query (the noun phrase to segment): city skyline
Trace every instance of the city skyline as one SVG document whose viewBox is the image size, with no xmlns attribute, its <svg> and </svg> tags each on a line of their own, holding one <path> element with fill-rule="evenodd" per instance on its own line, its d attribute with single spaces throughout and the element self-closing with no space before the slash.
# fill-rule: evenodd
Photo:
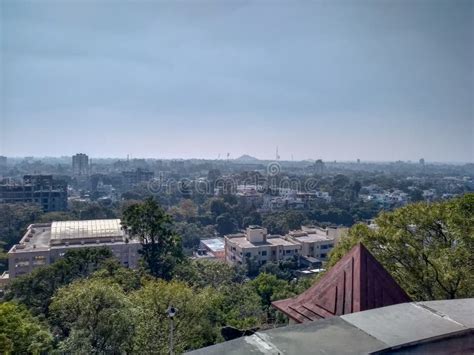
<svg viewBox="0 0 474 355">
<path fill-rule="evenodd" d="M 274 159 L 276 145 L 283 160 L 321 159 L 331 161 L 388 161 L 425 159 L 440 162 L 474 162 L 474 110 L 473 105 L 474 69 L 473 3 L 469 1 L 358 2 L 280 1 L 271 4 L 261 1 L 203 2 L 115 2 L 113 9 L 107 1 L 62 3 L 61 2 L 2 1 L 2 80 L 0 135 L 0 156 L 61 156 L 84 152 L 93 157 L 119 157 L 196 158 L 215 159 L 230 152 L 233 158 L 247 154 L 263 159 Z"/>
</svg>

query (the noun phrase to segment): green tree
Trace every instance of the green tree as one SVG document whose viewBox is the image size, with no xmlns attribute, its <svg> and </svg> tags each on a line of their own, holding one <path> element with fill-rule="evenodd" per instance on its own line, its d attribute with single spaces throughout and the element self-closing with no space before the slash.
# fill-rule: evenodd
<svg viewBox="0 0 474 355">
<path fill-rule="evenodd" d="M 423 199 L 423 193 L 420 189 L 416 188 L 412 190 L 411 190 L 409 194 L 410 198 L 411 201 L 414 202 L 422 201 Z"/>
<path fill-rule="evenodd" d="M 225 203 L 223 199 L 219 198 L 214 198 L 210 200 L 209 207 L 211 213 L 216 217 L 220 215 L 229 211 L 230 207 Z"/>
<path fill-rule="evenodd" d="M 261 306 L 261 300 L 254 287 L 248 282 L 246 283 L 233 283 L 225 286 L 219 289 L 220 297 L 220 301 L 218 307 L 218 320 L 220 325 L 231 326 L 243 330 L 257 327 L 261 325 L 265 317 L 265 314 Z"/>
<path fill-rule="evenodd" d="M 244 278 L 244 274 L 243 269 L 239 269 L 217 260 L 192 260 L 184 262 L 178 267 L 176 268 L 175 277 L 177 279 L 185 282 L 194 287 L 202 288 L 209 286 L 218 289 L 225 286 L 228 286 L 236 282 L 242 282 Z"/>
<path fill-rule="evenodd" d="M 142 248 L 140 252 L 142 254 L 146 269 L 154 276 L 168 280 L 171 279 L 173 269 L 183 258 L 181 241 L 178 235 L 174 232 L 171 218 L 153 198 L 149 198 L 142 203 L 131 205 L 123 212 L 122 225 L 131 237 L 135 237 L 139 238 L 142 244 Z"/>
<path fill-rule="evenodd" d="M 286 297 L 289 295 L 290 291 L 288 284 L 285 280 L 278 279 L 275 275 L 264 273 L 260 273 L 255 279 L 250 282 L 260 297 L 262 306 L 266 309 L 270 306 L 272 301 L 276 299 L 281 299 Z"/>
<path fill-rule="evenodd" d="M 228 234 L 232 233 L 236 231 L 238 226 L 236 220 L 228 213 L 223 213 L 223 214 L 216 218 L 216 225 L 217 223 L 216 229 L 221 235 Z"/>
<path fill-rule="evenodd" d="M 271 301 L 287 298 L 295 295 L 287 281 L 278 278 L 274 275 L 265 273 L 260 273 L 255 279 L 250 282 L 250 286 L 253 287 L 260 298 L 260 302 L 262 310 L 266 315 L 266 323 L 275 323 L 277 320 L 276 310 L 271 305 Z"/>
<path fill-rule="evenodd" d="M 135 353 L 156 353 L 165 354 L 169 353 L 169 340 L 170 324 L 166 310 L 171 305 L 178 309 L 174 320 L 174 338 L 175 352 L 180 353 L 215 343 L 218 336 L 218 330 L 215 326 L 216 317 L 215 313 L 218 308 L 219 298 L 217 293 L 208 288 L 202 289 L 192 289 L 183 283 L 175 281 L 168 282 L 161 280 L 154 280 L 145 284 L 142 288 L 131 295 L 131 300 L 136 309 L 135 321 L 136 325 L 133 342 Z"/>
<path fill-rule="evenodd" d="M 439 203 L 420 203 L 408 205 L 389 213 L 382 213 L 375 220 L 378 229 L 369 229 L 366 225 L 360 224 L 350 229 L 348 236 L 341 240 L 331 254 L 329 265 L 333 265 L 358 242 L 362 242 L 386 268 L 405 291 L 415 300 L 449 299 L 467 297 L 474 297 L 474 194 L 467 194 L 462 197 Z"/>
<path fill-rule="evenodd" d="M 67 353 L 87 353 L 92 354 L 115 353 L 122 353 L 131 351 L 135 315 L 132 304 L 120 286 L 105 279 L 96 278 L 89 280 L 78 280 L 69 285 L 58 290 L 50 307 L 50 321 L 59 331 L 64 338 L 59 345 L 60 350 Z"/>
<path fill-rule="evenodd" d="M 22 238 L 29 224 L 36 222 L 43 214 L 43 212 L 39 206 L 31 204 L 0 204 L 0 273 L 5 270 L 6 270 L 8 261 L 6 252 Z"/>
<path fill-rule="evenodd" d="M 117 284 L 126 292 L 139 289 L 142 284 L 142 277 L 146 278 L 147 274 L 143 275 L 143 270 L 133 270 L 122 266 L 118 260 L 114 258 L 106 260 L 102 263 L 100 268 L 91 275 L 90 278 L 105 279 Z"/>
<path fill-rule="evenodd" d="M 7 290 L 6 299 L 14 299 L 30 308 L 34 314 L 47 314 L 50 301 L 56 290 L 76 279 L 86 277 L 101 267 L 102 263 L 113 256 L 110 250 L 105 248 L 85 248 L 83 249 L 71 250 L 67 252 L 65 256 L 49 266 L 41 267 L 26 275 L 13 279 Z"/>
<path fill-rule="evenodd" d="M 52 336 L 47 327 L 36 318 L 32 316 L 28 310 L 24 306 L 11 302 L 4 302 L 0 304 L 0 353 L 5 354 L 35 354 L 46 353 L 52 349 Z"/>
</svg>

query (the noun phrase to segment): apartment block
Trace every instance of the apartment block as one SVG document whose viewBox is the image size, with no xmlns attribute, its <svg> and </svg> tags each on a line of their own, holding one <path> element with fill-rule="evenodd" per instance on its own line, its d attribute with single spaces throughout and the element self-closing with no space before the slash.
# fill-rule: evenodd
<svg viewBox="0 0 474 355">
<path fill-rule="evenodd" d="M 329 253 L 347 228 L 331 227 L 322 228 L 317 226 L 302 226 L 300 230 L 296 230 L 290 231 L 286 236 L 274 235 L 269 235 L 266 229 L 258 226 L 249 226 L 244 233 L 228 235 L 224 237 L 225 245 L 225 260 L 231 264 L 241 264 L 245 263 L 247 259 L 253 258 L 261 264 L 271 261 L 274 262 L 289 258 L 298 257 L 302 265 L 321 264 L 328 260 Z"/>
<path fill-rule="evenodd" d="M 315 226 L 302 226 L 301 230 L 294 230 L 289 232 L 285 237 L 285 239 L 290 240 L 301 245 L 301 256 L 306 257 L 311 257 L 316 258 L 322 261 L 327 261 L 329 252 L 335 245 L 337 236 L 336 229 L 330 228 L 323 228 Z"/>
<path fill-rule="evenodd" d="M 67 183 L 64 181 L 54 179 L 52 175 L 24 175 L 22 183 L 6 182 L 0 185 L 0 203 L 33 203 L 41 206 L 41 208 L 46 212 L 67 210 L 67 198 L 68 194 L 67 189 Z"/>
<path fill-rule="evenodd" d="M 301 245 L 291 240 L 288 240 L 279 235 L 269 235 L 266 228 L 262 228 L 258 226 L 249 226 L 245 233 L 235 234 L 225 236 L 225 260 L 231 264 L 243 264 L 248 260 L 253 259 L 261 264 L 264 264 L 269 261 L 277 261 L 292 257 L 301 253 Z"/>
<path fill-rule="evenodd" d="M 83 153 L 78 153 L 72 157 L 72 161 L 73 175 L 78 176 L 88 175 L 90 171 L 89 168 L 90 168 L 89 163 L 89 156 Z"/>
</svg>

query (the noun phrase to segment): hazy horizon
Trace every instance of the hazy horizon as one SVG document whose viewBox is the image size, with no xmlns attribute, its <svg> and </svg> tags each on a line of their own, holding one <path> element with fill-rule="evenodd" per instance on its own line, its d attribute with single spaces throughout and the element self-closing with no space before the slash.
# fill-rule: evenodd
<svg viewBox="0 0 474 355">
<path fill-rule="evenodd" d="M 226 156 L 217 158 L 189 157 L 168 157 L 170 158 L 155 156 L 131 156 L 127 157 L 115 156 L 94 156 L 88 155 L 90 161 L 99 160 L 131 160 L 135 159 L 156 160 L 194 160 L 217 161 L 223 162 L 228 160 L 230 161 L 238 160 L 242 155 L 235 157 L 231 156 L 227 159 Z M 273 157 L 264 158 L 245 153 L 244 155 L 248 155 L 252 158 L 256 158 L 257 160 L 262 162 L 277 161 L 289 163 L 290 162 L 300 163 L 303 162 L 315 161 L 316 159 L 311 158 L 303 159 L 276 159 Z M 407 160 L 368 160 L 360 159 L 360 163 L 365 164 L 385 164 L 401 162 L 406 163 L 419 164 L 419 159 Z M 16 160 L 17 159 L 22 159 L 31 158 L 40 160 L 43 159 L 71 159 L 73 155 L 51 156 L 36 156 L 8 156 L 8 158 Z M 472 164 L 472 162 L 466 161 L 431 161 L 425 159 L 425 164 L 433 164 L 435 165 L 440 164 L 455 165 Z M 357 163 L 357 159 L 351 160 L 323 159 L 323 162 L 331 164 L 332 163 Z M 81 153 L 88 154 L 83 152 L 77 152 Z"/>
<path fill-rule="evenodd" d="M 474 162 L 474 2 L 470 1 L 287 1 L 172 1 L 150 2 L 118 1 L 74 2 L 5 0 L 1 2 L 0 156 L 63 156 L 83 152 L 92 157 L 122 157 L 182 159 L 225 159 L 228 152 L 233 159 L 245 154 L 268 160 L 274 159 L 277 145 L 282 160 L 322 159 L 326 161 L 395 161 Z"/>
</svg>

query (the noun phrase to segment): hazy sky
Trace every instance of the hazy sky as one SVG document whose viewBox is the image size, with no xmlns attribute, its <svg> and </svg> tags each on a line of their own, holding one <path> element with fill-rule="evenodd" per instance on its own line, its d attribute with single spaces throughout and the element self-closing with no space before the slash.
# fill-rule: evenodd
<svg viewBox="0 0 474 355">
<path fill-rule="evenodd" d="M 180 157 L 216 158 L 229 152 L 233 158 L 245 153 L 262 158 L 273 158 L 278 144 L 282 159 L 312 159 L 413 160 L 423 157 L 429 161 L 474 161 L 474 1 L 400 0 L 347 1 L 285 0 L 239 1 L 235 0 L 139 1 L 85 0 L 79 1 L 1 0 L 1 23 L 0 154 L 12 156 L 68 155 L 82 151 L 94 157 L 119 156 L 175 158 Z"/>
</svg>

